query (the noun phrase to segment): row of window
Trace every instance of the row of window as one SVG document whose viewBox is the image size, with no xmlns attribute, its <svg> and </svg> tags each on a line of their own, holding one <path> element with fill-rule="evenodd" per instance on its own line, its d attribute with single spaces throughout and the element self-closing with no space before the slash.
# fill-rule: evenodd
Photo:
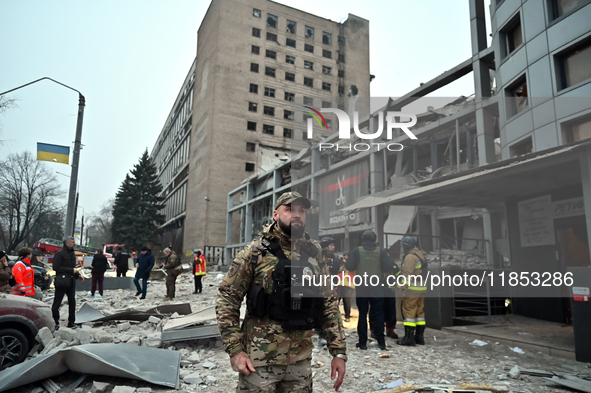
<svg viewBox="0 0 591 393">
<path fill-rule="evenodd" d="M 271 50 L 267 49 L 265 52 L 265 57 L 270 59 L 277 60 L 278 54 L 276 51 Z M 285 54 L 285 63 L 295 65 L 296 57 L 291 55 Z M 304 60 L 304 69 L 314 70 L 314 62 L 308 60 Z M 324 65 L 322 65 L 322 74 L 332 75 L 332 67 Z M 260 55 L 260 46 L 252 45 L 251 49 L 251 53 L 256 55 Z M 338 70 L 338 77 L 344 77 L 344 70 Z"/>
<path fill-rule="evenodd" d="M 187 182 L 186 182 L 177 189 L 174 193 L 169 196 L 165 202 L 165 206 L 161 213 L 165 215 L 165 221 L 168 221 L 182 213 L 186 210 L 186 200 L 187 186 Z"/>
<path fill-rule="evenodd" d="M 262 133 L 270 135 L 275 135 L 275 125 L 263 124 Z M 247 130 L 252 131 L 257 131 L 257 122 L 251 121 L 247 121 Z M 289 128 L 284 128 L 283 137 L 291 137 L 293 133 L 293 129 Z M 312 116 L 305 114 L 304 113 L 303 118 L 304 122 Z M 327 123 L 329 130 L 331 127 L 331 119 L 325 119 Z M 290 115 L 293 116 L 294 114 L 290 110 L 285 112 L 291 112 Z"/>
<path fill-rule="evenodd" d="M 276 77 L 276 68 L 269 67 L 265 67 L 265 75 L 272 77 Z M 314 78 L 304 77 L 303 81 L 303 85 L 314 88 Z M 322 90 L 328 91 L 332 91 L 332 83 L 322 81 Z M 295 74 L 287 72 L 285 72 L 285 80 L 288 81 L 295 82 Z M 259 64 L 255 63 L 251 63 L 250 71 L 255 73 L 259 73 Z M 339 94 L 344 94 L 344 86 L 340 85 L 339 84 L 338 89 Z M 274 97 L 274 91 L 273 95 L 267 94 L 267 90 L 265 90 L 265 95 L 268 96 Z M 258 86 L 256 89 L 257 91 L 250 91 L 258 94 Z"/>
<path fill-rule="evenodd" d="M 152 158 L 159 171 L 163 170 L 172 151 L 174 151 L 181 141 L 183 136 L 186 132 L 190 124 L 185 124 L 192 112 L 193 94 L 193 89 L 191 88 L 186 95 L 185 100 L 176 107 L 175 114 L 169 118 L 169 122 L 165 128 L 164 137 L 159 142 L 155 149 Z"/>
<path fill-rule="evenodd" d="M 279 27 L 279 17 L 273 14 L 267 13 L 267 28 L 278 29 Z M 292 20 L 286 19 L 286 32 L 290 34 L 297 35 L 297 22 Z M 314 41 L 315 37 L 315 28 L 304 24 L 304 37 L 309 40 Z M 322 43 L 326 45 L 332 45 L 332 34 L 323 30 L 322 35 Z M 257 18 L 261 18 L 262 14 L 261 10 L 254 8 L 253 11 L 253 16 Z M 338 35 L 338 44 L 345 44 L 345 37 Z"/>
<path fill-rule="evenodd" d="M 166 165 L 159 175 L 159 179 L 163 187 L 166 187 L 167 185 L 173 178 L 177 173 L 180 168 L 187 162 L 189 158 L 190 140 L 190 133 L 183 141 L 179 148 L 173 153 L 172 159 L 168 161 Z"/>
<path fill-rule="evenodd" d="M 277 93 L 275 88 L 264 87 L 264 96 L 272 98 L 276 98 Z M 295 101 L 295 93 L 284 91 L 284 100 L 292 102 Z M 314 99 L 311 97 L 303 96 L 303 104 L 305 105 L 314 106 Z M 254 94 L 258 94 L 259 89 L 259 85 L 251 83 L 249 88 L 249 92 Z M 330 108 L 335 106 L 331 101 L 326 101 L 322 100 L 321 107 L 324 108 Z M 249 102 L 249 110 L 257 112 L 257 104 L 253 102 Z M 338 109 L 344 110 L 344 105 L 338 104 Z"/>
<path fill-rule="evenodd" d="M 270 32 L 266 32 L 266 40 L 278 43 L 278 36 L 275 34 Z M 297 49 L 297 44 L 295 39 L 286 38 L 286 46 L 292 47 Z M 304 44 L 304 51 L 314 54 L 315 49 L 313 45 L 309 44 Z M 254 37 L 261 38 L 261 29 L 253 27 L 252 30 L 252 34 Z M 330 50 L 322 49 L 322 56 L 329 59 L 332 59 L 332 53 Z M 345 58 L 344 54 L 339 53 L 336 61 L 343 63 L 345 62 Z"/>
</svg>

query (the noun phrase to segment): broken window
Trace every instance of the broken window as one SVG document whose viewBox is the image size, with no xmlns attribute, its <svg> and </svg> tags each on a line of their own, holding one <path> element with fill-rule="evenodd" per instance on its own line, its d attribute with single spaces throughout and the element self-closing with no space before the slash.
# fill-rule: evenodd
<svg viewBox="0 0 591 393">
<path fill-rule="evenodd" d="M 326 121 L 327 128 L 330 129 L 331 127 L 331 123 L 332 125 L 331 119 L 325 119 Z"/>
<path fill-rule="evenodd" d="M 508 98 L 507 103 L 508 101 L 507 109 L 509 117 L 517 114 L 525 110 L 528 106 L 528 91 L 525 74 L 509 87 L 506 90 L 506 97 Z"/>
<path fill-rule="evenodd" d="M 343 85 L 339 85 L 338 88 L 338 94 L 345 94 L 345 87 Z"/>
<path fill-rule="evenodd" d="M 338 77 L 344 77 L 344 70 L 338 70 Z"/>
<path fill-rule="evenodd" d="M 304 50 L 307 52 L 313 53 L 314 51 L 314 46 L 309 44 L 305 44 Z"/>
<path fill-rule="evenodd" d="M 285 58 L 286 63 L 291 64 L 295 64 L 295 56 L 286 55 L 286 60 Z"/>
<path fill-rule="evenodd" d="M 556 57 L 559 76 L 559 84 L 558 91 L 574 85 L 591 78 L 591 67 L 589 66 L 591 63 L 591 41 L 588 40 L 581 45 L 577 45 L 573 48 L 570 48 Z"/>
<path fill-rule="evenodd" d="M 284 128 L 283 131 L 283 136 L 286 138 L 291 138 L 293 133 L 293 130 L 289 128 Z"/>
<path fill-rule="evenodd" d="M 247 129 L 252 131 L 256 131 L 256 122 L 248 121 L 247 124 Z"/>
<path fill-rule="evenodd" d="M 324 108 L 330 108 L 332 107 L 332 103 L 329 101 L 324 101 L 323 99 L 321 107 Z"/>
<path fill-rule="evenodd" d="M 258 94 L 258 85 L 256 84 L 252 84 L 251 82 L 249 90 L 250 93 Z"/>
<path fill-rule="evenodd" d="M 338 54 L 338 61 L 339 63 L 343 63 L 345 62 L 345 58 L 344 54 Z"/>
<path fill-rule="evenodd" d="M 267 27 L 275 28 L 276 29 L 278 25 L 278 18 L 276 15 L 268 14 L 267 19 Z"/>
<path fill-rule="evenodd" d="M 284 94 L 284 99 L 287 101 L 292 101 L 292 103 L 295 99 L 295 95 L 294 93 L 286 92 Z"/>
<path fill-rule="evenodd" d="M 276 69 L 274 68 L 269 67 L 265 67 L 265 75 L 273 77 L 277 76 L 276 75 Z"/>
<path fill-rule="evenodd" d="M 266 39 L 270 41 L 277 42 L 277 35 L 269 32 L 267 32 L 266 35 Z"/>
<path fill-rule="evenodd" d="M 303 99 L 304 106 L 305 105 L 311 105 L 312 107 L 313 103 L 313 98 L 304 96 Z"/>
<path fill-rule="evenodd" d="M 277 55 L 277 52 L 275 51 L 270 50 L 266 50 L 266 56 L 267 58 L 276 59 Z"/>
<path fill-rule="evenodd" d="M 331 45 L 332 43 L 332 37 L 331 33 L 325 32 L 323 32 L 323 35 L 322 40 L 323 44 L 327 45 Z"/>
<path fill-rule="evenodd" d="M 254 28 L 253 26 L 252 31 L 252 36 L 256 37 L 260 37 L 260 34 L 261 30 L 257 28 Z"/>
<path fill-rule="evenodd" d="M 323 74 L 331 74 L 331 72 L 332 68 L 328 66 L 323 66 L 322 69 Z"/>
<path fill-rule="evenodd" d="M 251 142 L 246 142 L 246 151 L 249 152 L 255 152 L 256 150 L 256 144 Z"/>
<path fill-rule="evenodd" d="M 340 35 L 338 37 L 338 43 L 341 44 L 345 44 L 345 37 Z"/>
<path fill-rule="evenodd" d="M 311 87 L 313 87 L 313 79 L 311 78 L 304 77 L 304 85 Z"/>
<path fill-rule="evenodd" d="M 552 20 L 556 19 L 562 16 L 572 12 L 577 9 L 582 7 L 590 2 L 589 0 L 551 0 L 550 3 L 551 13 L 550 11 Z"/>
<path fill-rule="evenodd" d="M 249 102 L 249 111 L 253 112 L 257 112 L 257 108 L 258 104 L 254 102 Z"/>
<path fill-rule="evenodd" d="M 275 96 L 275 90 L 276 89 L 272 88 L 265 87 L 264 95 L 268 97 L 270 97 L 274 98 Z"/>
<path fill-rule="evenodd" d="M 293 120 L 294 119 L 294 115 L 293 111 L 288 110 L 284 110 L 284 119 L 291 120 Z"/>
<path fill-rule="evenodd" d="M 326 82 L 322 82 L 322 90 L 331 91 L 331 83 Z"/>
<path fill-rule="evenodd" d="M 533 152 L 533 146 L 532 139 L 531 137 L 527 137 L 527 138 L 510 146 L 510 157 L 514 157 L 526 154 Z"/>
<path fill-rule="evenodd" d="M 331 51 L 323 49 L 322 53 L 323 57 L 328 58 L 332 58 L 332 54 Z"/>
<path fill-rule="evenodd" d="M 502 51 L 502 57 L 504 58 L 510 54 L 518 47 L 523 43 L 522 34 L 521 22 L 519 13 L 501 30 L 501 37 L 502 43 L 501 47 Z"/>
<path fill-rule="evenodd" d="M 287 72 L 285 74 L 285 79 L 286 81 L 290 81 L 295 82 L 295 74 Z"/>
<path fill-rule="evenodd" d="M 287 32 L 291 34 L 296 34 L 296 28 L 297 24 L 295 21 L 287 20 Z"/>
<path fill-rule="evenodd" d="M 304 68 L 308 69 L 313 70 L 313 62 L 305 60 L 304 63 Z"/>
<path fill-rule="evenodd" d="M 265 115 L 274 116 L 274 112 L 275 108 L 273 107 L 268 106 L 264 106 L 264 113 Z"/>
<path fill-rule="evenodd" d="M 255 164 L 253 163 L 246 162 L 245 165 L 245 171 L 250 172 L 254 172 L 255 170 Z"/>
<path fill-rule="evenodd" d="M 251 72 L 258 73 L 259 71 L 259 65 L 256 63 L 251 63 L 251 64 L 250 68 Z"/>
<path fill-rule="evenodd" d="M 258 55 L 260 52 L 260 47 L 258 46 L 252 45 L 251 49 L 251 53 L 254 54 Z"/>
<path fill-rule="evenodd" d="M 296 46 L 296 40 L 288 38 L 286 40 L 286 46 L 289 46 L 295 48 Z"/>
<path fill-rule="evenodd" d="M 307 39 L 314 40 L 314 28 L 309 26 L 305 26 L 305 38 Z"/>
<path fill-rule="evenodd" d="M 312 119 L 312 116 L 306 113 L 303 114 L 303 119 L 304 123 L 306 123 L 308 119 Z"/>
<path fill-rule="evenodd" d="M 263 127 L 263 133 L 265 134 L 274 135 L 274 126 L 272 125 L 268 125 L 264 124 Z"/>
<path fill-rule="evenodd" d="M 575 142 L 586 139 L 591 138 L 591 114 L 562 124 L 562 134 L 563 144 Z"/>
<path fill-rule="evenodd" d="M 261 10 L 254 8 L 253 9 L 253 16 L 259 18 L 261 17 Z"/>
</svg>

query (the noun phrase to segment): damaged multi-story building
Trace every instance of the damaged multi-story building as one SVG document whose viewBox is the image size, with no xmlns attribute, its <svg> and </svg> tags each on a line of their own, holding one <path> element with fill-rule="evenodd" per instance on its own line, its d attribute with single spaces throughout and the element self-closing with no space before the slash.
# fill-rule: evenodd
<svg viewBox="0 0 591 393">
<path fill-rule="evenodd" d="M 151 154 L 164 189 L 166 222 L 162 226 L 164 244 L 172 243 L 176 252 L 190 255 L 195 248 L 205 248 L 208 258 L 220 257 L 226 244 L 226 194 L 255 172 L 271 168 L 289 159 L 293 149 L 303 149 L 309 146 L 303 137 L 305 116 L 293 110 L 294 102 L 320 109 L 327 98 L 345 106 L 344 100 L 351 89 L 363 96 L 369 96 L 369 20 L 350 14 L 345 21 L 337 22 L 268 0 L 212 0 L 197 33 L 197 54 Z M 324 128 L 317 137 L 331 135 L 329 118 L 328 129 Z"/>
<path fill-rule="evenodd" d="M 390 98 L 380 109 L 359 120 L 359 131 L 371 134 L 387 127 L 384 112 L 416 112 L 417 124 L 410 128 L 417 140 L 400 131 L 389 140 L 383 131 L 378 141 L 383 145 L 353 149 L 345 145 L 368 142 L 351 131 L 352 139 L 344 141 L 337 132 L 294 156 L 292 160 L 250 177 L 228 195 L 227 260 L 258 233 L 261 223 L 268 222 L 277 197 L 287 190 L 296 190 L 314 201 L 309 213 L 307 230 L 316 238 L 331 235 L 342 253 L 359 245 L 361 233 L 369 228 L 377 233 L 380 245 L 389 249 L 395 261 L 400 259 L 399 239 L 405 234 L 413 234 L 426 254 L 433 272 L 443 271 L 492 273 L 517 272 L 559 274 L 575 278 L 570 286 L 550 285 L 542 292 L 530 285 L 521 284 L 500 290 L 489 281 L 476 288 L 455 287 L 427 298 L 427 325 L 436 328 L 453 325 L 454 319 L 467 315 L 511 313 L 542 320 L 574 323 L 575 353 L 561 353 L 585 361 L 591 361 L 591 338 L 585 333 L 591 326 L 591 274 L 589 250 L 591 236 L 591 202 L 591 2 L 587 0 L 493 0 L 489 8 L 491 31 L 487 31 L 484 0 L 469 0 L 472 56 L 400 98 Z M 471 73 L 474 80 L 474 95 L 452 99 L 432 97 L 439 89 Z M 386 149 L 388 142 L 401 144 L 404 149 Z M 321 149 L 332 144 L 342 148 Z"/>
</svg>

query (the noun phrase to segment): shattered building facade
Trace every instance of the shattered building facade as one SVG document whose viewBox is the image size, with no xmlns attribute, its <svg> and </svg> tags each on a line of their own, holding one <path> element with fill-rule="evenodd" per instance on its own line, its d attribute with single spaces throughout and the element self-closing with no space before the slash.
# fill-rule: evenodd
<svg viewBox="0 0 591 393">
<path fill-rule="evenodd" d="M 345 21 L 339 23 L 268 0 L 213 0 L 198 30 L 196 57 L 151 153 L 164 189 L 166 221 L 163 225 L 163 246 L 172 242 L 175 252 L 189 256 L 194 248 L 204 248 L 208 260 L 215 262 L 221 260 L 226 243 L 225 220 L 227 193 L 258 170 L 270 168 L 289 159 L 293 148 L 303 149 L 309 146 L 303 137 L 305 119 L 301 113 L 294 113 L 291 106 L 297 101 L 309 106 L 320 108 L 324 99 L 344 100 L 351 89 L 360 95 L 369 96 L 369 21 L 351 14 Z M 330 134 L 330 129 L 324 129 L 318 137 Z"/>
<path fill-rule="evenodd" d="M 519 286 L 498 293 L 488 284 L 460 297 L 460 287 L 427 299 L 427 322 L 430 327 L 450 326 L 466 315 L 512 313 L 538 319 L 573 324 L 577 360 L 591 361 L 591 342 L 587 332 L 591 324 L 591 311 L 588 293 L 591 283 L 589 248 L 591 231 L 591 204 L 591 24 L 591 5 L 590 1 L 544 0 L 509 1 L 493 0 L 490 7 L 492 45 L 488 46 L 484 1 L 470 0 L 472 57 L 402 97 L 389 99 L 384 107 L 359 121 L 359 130 L 371 133 L 380 127 L 378 113 L 422 107 L 412 131 L 418 139 L 411 139 L 403 132 L 384 142 L 400 143 L 405 148 L 398 152 L 385 149 L 320 151 L 317 144 L 270 171 L 257 173 L 228 194 L 228 213 L 226 262 L 258 233 L 261 223 L 267 221 L 279 194 L 294 189 L 313 200 L 306 229 L 316 238 L 329 235 L 336 239 L 337 250 L 345 252 L 359 245 L 362 232 L 368 228 L 377 232 L 380 245 L 389 248 L 391 256 L 400 260 L 399 238 L 406 232 L 415 235 L 433 270 L 515 272 L 573 273 L 573 288 L 547 287 L 542 297 L 530 286 Z M 472 72 L 475 95 L 442 102 L 427 95 Z M 333 134 L 321 142 L 339 144 L 339 134 Z"/>
</svg>

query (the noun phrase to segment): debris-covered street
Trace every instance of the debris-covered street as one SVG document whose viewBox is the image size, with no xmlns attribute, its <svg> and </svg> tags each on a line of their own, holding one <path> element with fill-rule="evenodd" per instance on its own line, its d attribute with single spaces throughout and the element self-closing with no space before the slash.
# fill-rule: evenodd
<svg viewBox="0 0 591 393">
<path fill-rule="evenodd" d="M 546 380 L 543 376 L 560 375 L 573 375 L 589 378 L 591 374 L 591 365 L 566 359 L 529 351 L 515 352 L 508 345 L 492 342 L 479 346 L 471 337 L 438 330 L 426 329 L 426 346 L 400 347 L 390 338 L 385 339 L 389 350 L 381 352 L 373 340 L 367 351 L 356 350 L 357 335 L 355 331 L 356 319 L 354 310 L 352 319 L 345 324 L 349 357 L 343 392 L 369 392 L 379 390 L 394 392 L 410 391 L 412 386 L 464 387 L 469 391 L 477 386 L 484 390 L 516 392 L 567 392 L 572 391 Z M 85 323 L 76 329 L 61 328 L 51 337 L 46 335 L 40 339 L 46 346 L 41 345 L 36 356 L 71 346 L 93 343 L 114 343 L 124 352 L 127 345 L 138 345 L 181 352 L 180 389 L 176 390 L 137 380 L 99 375 L 88 375 L 73 392 L 169 392 L 173 391 L 192 392 L 204 391 L 215 392 L 227 392 L 235 389 L 238 374 L 231 370 L 229 359 L 223 348 L 219 337 L 169 343 L 161 342 L 161 329 L 170 320 L 184 317 L 178 313 L 162 319 L 152 316 L 144 322 L 121 320 Z M 193 312 L 210 307 L 214 304 L 217 287 L 223 276 L 213 271 L 205 278 L 203 294 L 194 295 L 191 275 L 181 275 L 178 281 L 176 297 L 173 302 L 164 302 L 164 281 L 151 281 L 146 301 L 140 301 L 131 290 L 105 290 L 105 297 L 90 299 L 87 292 L 77 292 L 77 309 L 86 304 L 107 315 L 129 308 L 150 308 L 163 305 L 189 303 Z M 316 347 L 313 352 L 314 392 L 333 392 L 330 376 L 330 356 L 325 346 L 319 344 L 315 335 Z M 68 371 L 50 379 L 62 388 L 70 386 L 81 378 L 80 374 Z M 51 384 L 36 382 L 11 390 L 16 393 L 51 391 Z M 62 319 L 68 314 L 65 300 L 61 310 Z M 45 292 L 44 301 L 52 301 L 52 291 Z M 386 388 L 391 383 L 405 385 L 390 389 Z M 157 364 L 162 360 L 155 358 L 148 360 Z M 400 323 L 396 328 L 400 335 L 402 329 Z M 208 320 L 207 324 L 215 324 L 215 320 Z"/>
</svg>

